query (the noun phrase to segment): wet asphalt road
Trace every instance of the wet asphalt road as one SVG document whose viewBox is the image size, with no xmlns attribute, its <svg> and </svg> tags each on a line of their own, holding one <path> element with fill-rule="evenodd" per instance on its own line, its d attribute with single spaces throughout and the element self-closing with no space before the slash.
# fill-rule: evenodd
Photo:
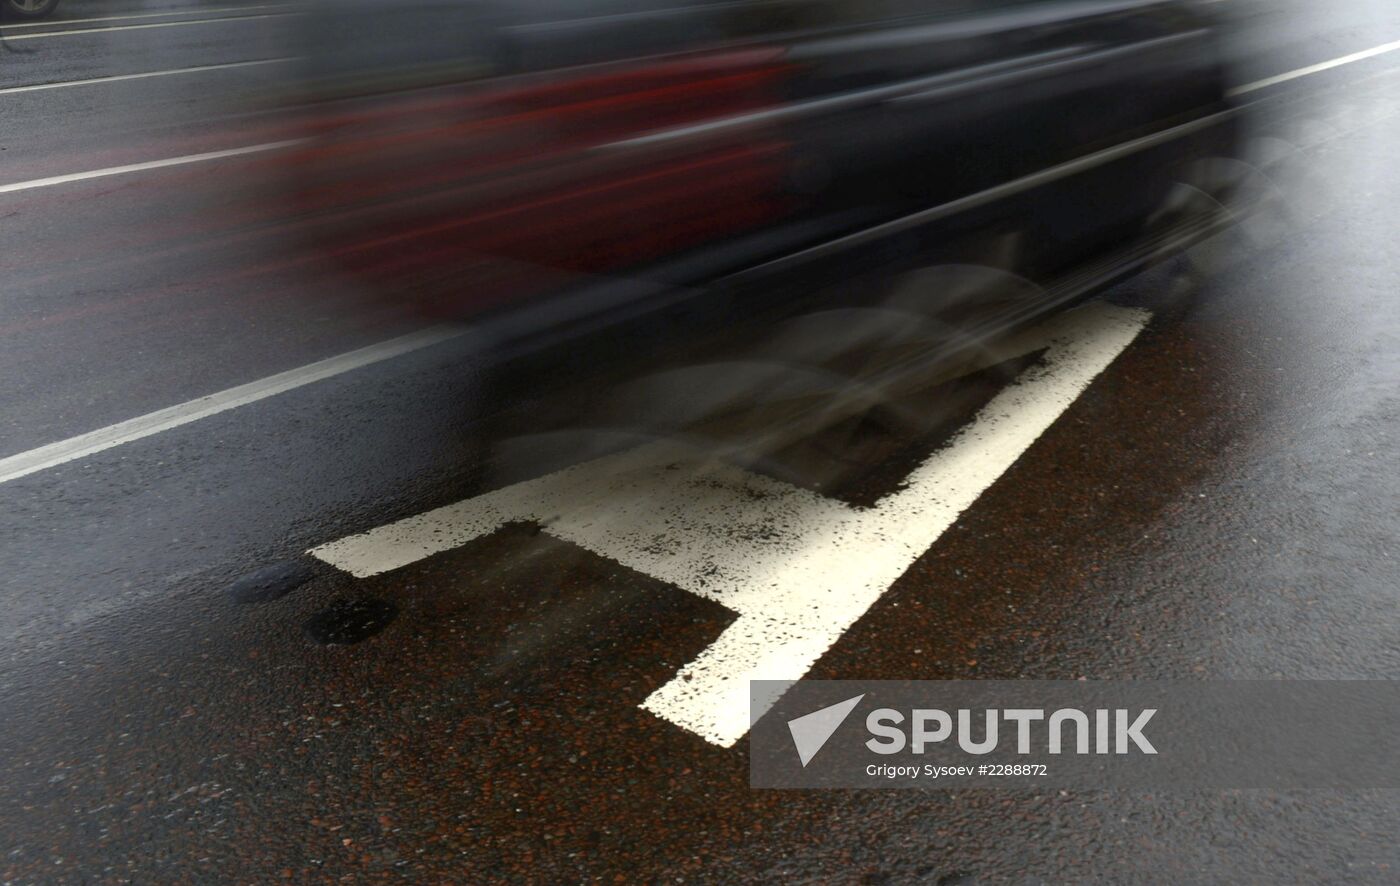
<svg viewBox="0 0 1400 886">
<path fill-rule="evenodd" d="M 471 426 L 476 385 L 468 337 L 328 380 L 0 485 L 0 881 L 161 882 L 224 880 L 697 881 L 791 878 L 805 881 L 956 883 L 1089 880 L 1393 882 L 1400 803 L 1393 793 L 751 792 L 745 742 L 720 748 L 637 707 L 735 618 L 725 607 L 519 524 L 385 574 L 359 580 L 327 566 L 290 597 L 257 605 L 232 603 L 227 590 L 252 569 L 478 492 Z M 1400 195 L 1400 57 L 1393 53 L 1269 89 L 1254 133 L 1284 200 L 1267 218 L 1111 291 L 1109 301 L 1154 312 L 1143 333 L 813 667 L 812 678 L 1400 677 L 1396 504 L 1400 499 L 1400 270 L 1393 246 Z M 255 166 L 240 161 L 0 195 L 5 295 L 0 301 L 0 458 L 409 331 L 415 322 L 278 253 L 275 229 L 241 239 L 212 221 L 253 211 Z M 276 130 L 274 64 L 163 78 L 0 95 L 0 184 L 242 144 Z M 17 41 L 3 62 L 6 87 L 282 56 L 277 18 Z M 1302 3 L 1261 4 L 1238 76 L 1243 83 L 1400 39 L 1400 9 L 1357 1 L 1321 13 Z M 337 599 L 388 600 L 398 614 L 380 634 L 352 646 L 318 645 L 304 627 Z M 173 7 L 69 0 L 65 19 L 139 13 Z M 848 494 L 872 499 L 896 484 L 873 458 Z"/>
</svg>

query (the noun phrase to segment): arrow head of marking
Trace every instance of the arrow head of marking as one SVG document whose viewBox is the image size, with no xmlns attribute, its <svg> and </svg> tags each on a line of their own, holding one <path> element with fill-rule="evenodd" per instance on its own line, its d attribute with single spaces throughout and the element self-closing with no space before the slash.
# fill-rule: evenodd
<svg viewBox="0 0 1400 886">
<path fill-rule="evenodd" d="M 801 762 L 804 768 L 819 751 L 864 697 L 865 693 L 789 721 L 788 727 Z"/>
</svg>

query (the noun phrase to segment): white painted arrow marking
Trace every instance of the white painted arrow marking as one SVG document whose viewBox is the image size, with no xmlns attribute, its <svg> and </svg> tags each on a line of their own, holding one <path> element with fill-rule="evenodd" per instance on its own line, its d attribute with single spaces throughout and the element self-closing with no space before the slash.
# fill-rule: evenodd
<svg viewBox="0 0 1400 886">
<path fill-rule="evenodd" d="M 950 442 L 915 469 L 902 488 L 866 510 L 733 467 L 721 467 L 703 475 L 677 469 L 687 454 L 666 446 L 649 446 L 582 464 L 315 548 L 308 553 L 357 577 L 367 577 L 401 567 L 495 531 L 509 522 L 536 521 L 551 535 L 728 607 L 739 615 L 708 648 L 644 701 L 641 707 L 720 746 L 731 746 L 749 730 L 749 680 L 798 680 L 939 537 L 1038 438 L 1137 335 L 1151 316 L 1145 310 L 1095 303 L 1061 315 L 999 347 L 997 359 L 1005 360 L 1045 348 L 1046 357 L 998 394 Z"/>
</svg>

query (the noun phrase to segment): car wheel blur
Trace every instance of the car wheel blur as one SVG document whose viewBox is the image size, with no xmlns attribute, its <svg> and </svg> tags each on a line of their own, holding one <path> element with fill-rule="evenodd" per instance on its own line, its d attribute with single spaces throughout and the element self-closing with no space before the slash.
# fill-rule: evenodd
<svg viewBox="0 0 1400 886">
<path fill-rule="evenodd" d="M 60 0 L 0 0 L 0 18 L 15 19 L 41 19 L 50 16 L 58 6 Z"/>
</svg>

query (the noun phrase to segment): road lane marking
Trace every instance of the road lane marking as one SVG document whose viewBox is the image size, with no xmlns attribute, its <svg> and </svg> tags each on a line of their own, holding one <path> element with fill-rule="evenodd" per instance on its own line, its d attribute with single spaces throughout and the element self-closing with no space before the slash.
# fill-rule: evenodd
<svg viewBox="0 0 1400 886">
<path fill-rule="evenodd" d="M 165 22 L 97 28 L 90 28 L 22 34 L 5 34 L 4 39 L 8 42 L 20 40 L 49 38 L 78 35 L 99 34 L 136 30 L 177 27 L 234 22 L 243 22 L 285 17 L 296 13 L 270 13 L 248 16 L 233 16 L 201 20 Z"/>
<path fill-rule="evenodd" d="M 82 86 L 204 72 L 270 65 L 290 62 L 290 58 L 267 59 L 198 66 L 158 71 L 108 76 L 78 80 L 60 81 L 5 88 L 0 88 L 0 95 Z"/>
<path fill-rule="evenodd" d="M 304 139 L 293 139 L 190 155 L 67 174 L 0 185 L 0 194 L 18 192 L 88 180 L 109 177 L 230 158 L 293 147 L 305 143 Z"/>
<path fill-rule="evenodd" d="M 31 450 L 0 459 L 0 484 L 156 434 L 307 385 L 458 337 L 463 330 L 450 327 L 433 327 L 303 366 Z"/>
<path fill-rule="evenodd" d="M 996 396 L 946 445 L 913 471 L 902 488 L 867 510 L 728 465 L 701 474 L 671 469 L 686 458 L 683 451 L 657 444 L 578 465 L 317 547 L 307 553 L 358 578 L 377 575 L 460 546 L 515 521 L 537 522 L 551 535 L 727 607 L 738 615 L 712 644 L 643 702 L 642 708 L 717 745 L 730 747 L 749 730 L 749 680 L 798 680 L 997 478 L 1001 476 L 1135 338 L 1150 318 L 1149 312 L 1100 302 L 1060 315 L 997 346 L 999 361 L 1047 348 L 1043 363 L 1028 369 Z"/>
<path fill-rule="evenodd" d="M 224 158 L 302 144 L 300 139 L 190 156 L 166 159 L 5 185 L 0 185 L 0 193 L 12 192 L 82 180 Z M 1400 40 L 1389 43 L 1230 89 L 1227 95 L 1240 95 L 1273 85 L 1400 49 Z M 1124 151 L 1142 142 L 1156 139 L 1190 128 L 1200 128 L 1221 115 L 1213 115 L 1164 132 L 1079 159 L 974 196 L 981 199 L 982 195 L 998 193 L 1004 188 L 1023 185 L 1027 181 L 1039 181 L 1046 176 L 1074 170 L 1098 160 L 1102 155 Z M 18 87 L 0 90 L 0 94 L 43 88 L 53 88 L 62 84 L 42 84 L 36 86 Z M 961 206 L 962 200 L 938 208 L 940 212 Z M 134 79 L 139 76 L 158 76 L 159 74 L 143 75 L 121 75 L 110 79 Z M 128 27 L 158 27 L 167 24 L 193 24 L 193 22 L 132 26 Z M 5 38 L 12 39 L 51 35 L 21 35 Z M 107 77 L 89 81 L 74 81 L 74 83 L 103 82 Z M 904 220 L 898 220 L 873 230 L 880 230 Z M 200 69 L 183 69 L 167 73 L 181 73 Z M 269 16 L 253 16 L 227 20 L 237 20 Z M 916 213 L 915 217 L 922 219 L 926 213 Z M 286 60 L 276 58 L 265 63 Z M 258 64 L 262 62 L 236 63 L 237 64 Z"/>
<path fill-rule="evenodd" d="M 29 28 L 52 27 L 99 22 L 132 20 L 230 12 L 243 12 L 257 10 L 293 8 L 293 4 L 265 4 L 245 6 L 204 8 L 196 8 L 181 10 L 73 19 L 55 19 L 33 22 L 6 22 L 2 30 L 7 33 L 17 28 Z"/>
<path fill-rule="evenodd" d="M 1400 39 L 1364 50 L 1255 81 L 1228 90 L 1226 95 L 1235 96 L 1250 93 L 1264 88 L 1363 60 L 1400 50 Z"/>
</svg>

